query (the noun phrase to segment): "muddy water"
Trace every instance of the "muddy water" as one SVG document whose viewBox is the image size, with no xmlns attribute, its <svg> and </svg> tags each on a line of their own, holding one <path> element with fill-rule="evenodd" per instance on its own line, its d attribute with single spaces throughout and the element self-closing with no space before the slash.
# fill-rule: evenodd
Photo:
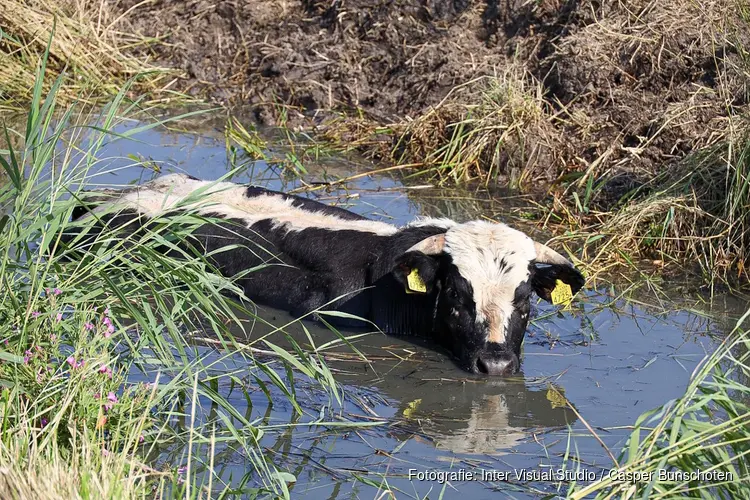
<svg viewBox="0 0 750 500">
<path fill-rule="evenodd" d="M 561 467 L 566 448 L 579 458 L 584 481 L 607 473 L 613 465 L 602 445 L 585 427 L 593 427 L 603 444 L 618 455 L 638 415 L 682 394 L 692 369 L 716 344 L 732 322 L 734 304 L 729 300 L 719 308 L 718 320 L 708 320 L 702 311 L 677 300 L 654 308 L 615 298 L 623 291 L 616 287 L 586 290 L 568 311 L 539 302 L 525 342 L 521 374 L 509 379 L 475 378 L 458 369 L 448 356 L 425 345 L 374 333 L 351 341 L 370 361 L 360 361 L 348 346 L 328 348 L 326 356 L 344 390 L 344 405 L 338 406 L 309 383 L 297 392 L 306 414 L 296 418 L 288 404 L 268 405 L 261 391 L 249 384 L 251 410 L 246 396 L 220 381 L 220 389 L 238 410 L 269 424 L 306 424 L 318 420 L 380 421 L 384 425 L 357 431 L 302 425 L 267 433 L 263 442 L 277 465 L 298 477 L 292 488 L 293 497 L 320 498 L 375 498 L 388 487 L 397 498 L 437 498 L 444 489 L 444 497 L 496 498 L 498 491 L 520 498 L 564 493 L 568 485 L 539 475 Z M 347 183 L 346 189 L 310 192 L 312 198 L 344 206 L 370 217 L 403 224 L 419 214 L 465 219 L 484 215 L 507 220 L 512 199 L 472 192 L 407 189 L 391 177 L 378 175 Z M 98 183 L 120 184 L 149 179 L 154 172 L 131 166 L 130 154 L 157 161 L 163 173 L 181 171 L 206 179 L 217 179 L 231 169 L 222 133 L 209 127 L 196 134 L 150 132 L 139 136 L 140 143 L 119 141 L 106 147 Z M 251 182 L 276 189 L 292 189 L 300 185 L 298 180 L 285 177 L 278 169 L 257 161 L 231 180 Z M 220 447 L 214 460 L 223 480 L 238 487 L 252 464 L 242 452 Z M 306 181 L 355 174 L 368 165 L 356 161 L 337 159 L 308 164 Z M 314 323 L 305 323 L 316 346 L 335 338 L 334 334 Z M 277 326 L 292 321 L 285 313 L 260 307 L 261 316 Z M 197 340 L 199 356 L 207 360 L 226 357 Z M 303 346 L 311 344 L 298 324 L 287 328 Z M 243 362 L 230 357 L 221 362 L 229 372 Z M 561 405 L 558 390 L 575 406 L 575 412 Z M 178 466 L 185 450 L 176 450 L 168 459 Z M 448 484 L 438 480 L 436 472 L 454 472 Z M 423 480 L 409 480 L 410 473 L 433 473 Z M 264 333 L 258 326 L 252 336 Z"/>
</svg>

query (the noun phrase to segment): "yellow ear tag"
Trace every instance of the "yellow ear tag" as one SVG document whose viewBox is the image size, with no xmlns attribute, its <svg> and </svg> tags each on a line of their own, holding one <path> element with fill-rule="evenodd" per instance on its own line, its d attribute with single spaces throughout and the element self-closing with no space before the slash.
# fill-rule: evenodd
<svg viewBox="0 0 750 500">
<path fill-rule="evenodd" d="M 555 287 L 552 291 L 551 294 L 552 303 L 556 305 L 563 304 L 567 304 L 571 302 L 573 296 L 571 287 L 567 284 L 558 279 Z"/>
<path fill-rule="evenodd" d="M 407 286 L 406 293 L 426 293 L 427 289 L 425 284 L 419 275 L 418 271 L 415 267 L 407 276 Z"/>
</svg>

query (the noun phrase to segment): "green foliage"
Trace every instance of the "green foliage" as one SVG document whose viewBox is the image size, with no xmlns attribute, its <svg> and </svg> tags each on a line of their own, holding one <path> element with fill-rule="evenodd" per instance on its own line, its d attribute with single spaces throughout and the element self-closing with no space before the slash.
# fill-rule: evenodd
<svg viewBox="0 0 750 500">
<path fill-rule="evenodd" d="M 42 79 L 48 57 L 42 59 L 24 130 L 4 129 L 5 145 L 0 161 L 6 179 L 0 178 L 0 385 L 0 463 L 13 465 L 0 482 L 0 496 L 14 496 L 14 491 L 40 492 L 39 496 L 99 498 L 144 496 L 155 490 L 159 496 L 203 497 L 213 490 L 214 471 L 192 455 L 209 452 L 218 440 L 243 451 L 253 465 L 255 486 L 243 489 L 243 493 L 289 497 L 287 483 L 295 479 L 274 465 L 259 446 L 265 426 L 238 412 L 216 386 L 220 376 L 242 385 L 235 373 L 216 374 L 210 363 L 204 363 L 184 334 L 188 331 L 208 332 L 226 352 L 219 360 L 241 357 L 243 374 L 260 384 L 269 399 L 283 397 L 301 414 L 292 380 L 285 382 L 295 367 L 340 401 L 337 385 L 321 357 L 304 351 L 291 338 L 292 354 L 274 345 L 267 335 L 240 347 L 230 332 L 234 329 L 250 339 L 246 318 L 260 320 L 243 306 L 249 302 L 235 282 L 216 273 L 203 255 L 186 245 L 191 229 L 208 221 L 191 212 L 159 218 L 147 232 L 124 238 L 106 231 L 93 233 L 94 217 L 71 223 L 71 213 L 85 195 L 83 187 L 93 182 L 104 142 L 128 137 L 167 122 L 153 122 L 116 133 L 113 129 L 139 105 L 126 100 L 127 86 L 96 117 L 71 107 L 57 110 L 57 92 L 63 80 L 58 78 L 45 96 Z M 187 449 L 187 467 L 167 474 L 151 467 L 145 460 L 165 445 Z M 258 360 L 251 354 L 255 341 L 279 354 L 274 362 Z M 204 419 L 198 404 L 199 398 L 212 404 L 211 418 Z M 153 383 L 135 383 L 127 378 L 139 372 Z M 83 253 L 76 246 L 93 238 L 93 244 Z M 79 235 L 64 244 L 64 233 Z M 173 250 L 178 257 L 164 255 L 163 247 Z M 174 427 L 174 418 L 190 424 Z"/>
</svg>

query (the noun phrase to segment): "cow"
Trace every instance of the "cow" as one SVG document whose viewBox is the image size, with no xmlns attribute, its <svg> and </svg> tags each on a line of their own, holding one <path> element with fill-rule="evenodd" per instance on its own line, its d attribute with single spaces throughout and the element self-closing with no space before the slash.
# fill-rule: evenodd
<svg viewBox="0 0 750 500">
<path fill-rule="evenodd" d="M 565 257 L 505 224 L 481 220 L 459 223 L 445 218 L 420 218 L 402 227 L 370 219 L 339 207 L 329 206 L 310 199 L 250 185 L 201 180 L 185 174 L 169 174 L 140 185 L 114 190 L 87 191 L 73 217 L 82 221 L 93 216 L 96 226 L 131 232 L 147 226 L 150 220 L 173 213 L 188 212 L 201 216 L 205 222 L 192 231 L 190 240 L 224 276 L 235 278 L 248 299 L 301 316 L 328 310 L 340 311 L 339 318 L 359 317 L 372 323 L 387 334 L 427 337 L 451 352 L 462 369 L 475 374 L 508 376 L 519 371 L 522 341 L 528 324 L 532 291 L 549 302 L 558 281 L 567 284 L 575 294 L 584 284 L 584 277 Z"/>
</svg>

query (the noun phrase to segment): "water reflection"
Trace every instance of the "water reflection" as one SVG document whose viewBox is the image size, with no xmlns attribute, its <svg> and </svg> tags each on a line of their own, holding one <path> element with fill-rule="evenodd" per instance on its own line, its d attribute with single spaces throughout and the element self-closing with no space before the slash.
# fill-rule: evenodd
<svg viewBox="0 0 750 500">
<path fill-rule="evenodd" d="M 459 454 L 503 454 L 528 439 L 532 428 L 561 428 L 577 420 L 573 412 L 557 405 L 551 401 L 546 390 L 527 386 L 523 380 L 501 384 L 485 381 L 467 384 L 453 388 L 459 394 L 452 394 L 444 388 L 424 391 L 420 398 L 400 406 L 401 415 L 408 414 L 410 421 L 422 420 L 420 431 L 431 438 L 437 448 Z M 391 397 L 400 397 L 399 393 L 391 393 Z"/>
<path fill-rule="evenodd" d="M 390 435 L 402 441 L 413 438 L 432 442 L 440 449 L 459 454 L 500 454 L 528 438 L 530 429 L 545 430 L 563 428 L 576 421 L 575 413 L 564 407 L 564 401 L 544 382 L 525 380 L 523 373 L 504 379 L 470 375 L 458 368 L 448 356 L 437 347 L 418 339 L 392 337 L 374 332 L 351 343 L 368 358 L 367 362 L 358 358 L 348 346 L 326 351 L 327 362 L 336 372 L 337 381 L 344 385 L 353 402 L 369 412 L 390 417 L 395 424 Z M 317 323 L 291 324 L 284 329 L 291 337 L 300 341 L 309 335 L 315 345 L 323 345 L 339 338 L 334 333 Z M 258 314 L 271 325 L 282 325 L 292 322 L 293 318 L 285 312 L 260 306 Z M 263 336 L 273 329 L 268 324 L 256 323 L 251 338 L 243 338 L 243 332 L 234 332 L 238 339 L 248 341 Z M 272 340 L 280 346 L 285 346 L 284 338 L 277 335 Z M 373 390 L 378 396 L 373 404 L 364 403 L 372 400 Z"/>
</svg>

